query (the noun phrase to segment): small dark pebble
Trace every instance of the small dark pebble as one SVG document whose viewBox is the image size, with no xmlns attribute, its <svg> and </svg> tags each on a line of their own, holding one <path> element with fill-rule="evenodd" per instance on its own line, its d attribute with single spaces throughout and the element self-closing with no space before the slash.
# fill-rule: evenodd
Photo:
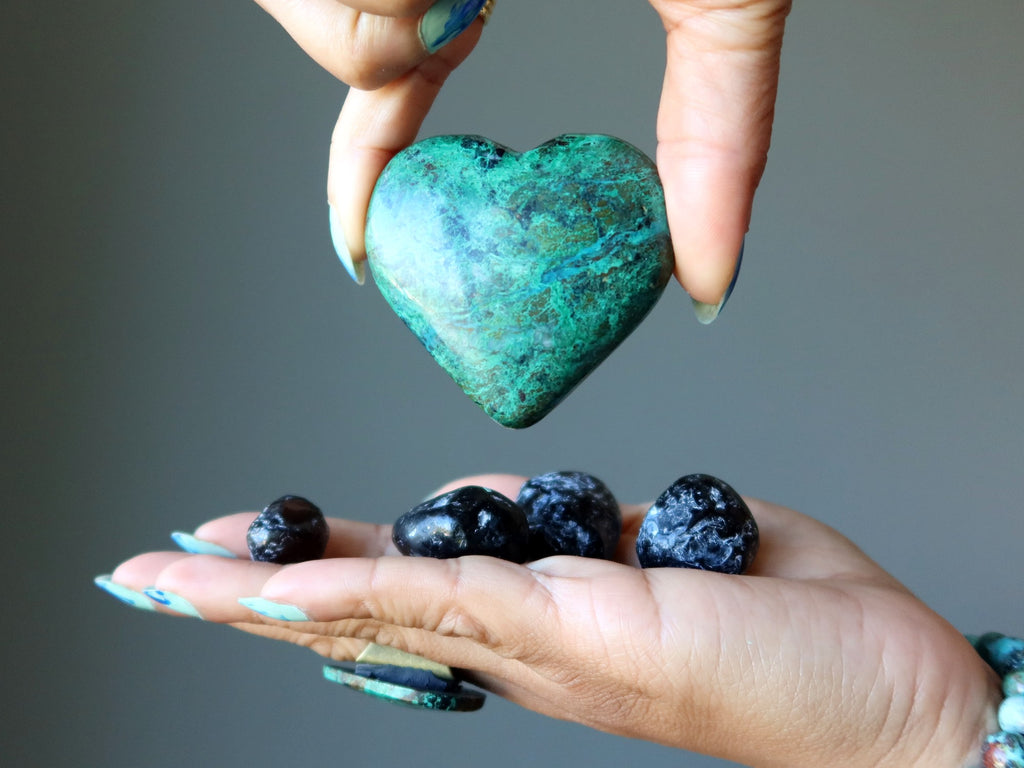
<svg viewBox="0 0 1024 768">
<path fill-rule="evenodd" d="M 610 491 L 600 479 L 586 473 L 573 471 L 559 471 L 532 477 L 524 483 L 516 500 L 526 515 L 530 531 L 528 560 L 535 560 L 554 555 L 569 555 L 608 559 L 614 555 L 621 532 L 622 520 L 619 505 Z"/>
<path fill-rule="evenodd" d="M 373 679 L 420 690 L 455 691 L 461 687 L 458 680 L 446 680 L 426 670 L 395 665 L 373 664 L 360 664 L 355 665 L 354 670 L 355 674 Z"/>
<path fill-rule="evenodd" d="M 487 555 L 519 563 L 524 562 L 527 556 L 528 528 L 525 515 L 519 506 L 502 494 L 477 486 L 466 486 L 421 503 L 399 518 L 393 527 L 393 541 L 401 554 L 445 559 L 469 555 Z"/>
<path fill-rule="evenodd" d="M 636 542 L 637 553 L 642 567 L 685 567 L 739 575 L 748 570 L 758 551 L 759 535 L 756 523 L 748 507 L 736 491 L 722 480 L 702 473 L 680 478 L 661 495 L 647 513 L 641 525 Z"/>
<path fill-rule="evenodd" d="M 321 558 L 326 548 L 329 536 L 329 530 L 324 516 L 319 508 L 307 499 L 298 496 L 286 495 L 269 504 L 255 519 L 247 531 L 247 542 L 252 560 L 282 564 L 297 563 Z"/>
</svg>

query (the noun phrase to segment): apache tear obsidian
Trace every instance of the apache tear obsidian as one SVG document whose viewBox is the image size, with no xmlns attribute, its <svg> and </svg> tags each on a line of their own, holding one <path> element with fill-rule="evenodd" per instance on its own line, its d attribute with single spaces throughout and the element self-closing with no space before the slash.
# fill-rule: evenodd
<svg viewBox="0 0 1024 768">
<path fill-rule="evenodd" d="M 519 563 L 524 562 L 527 556 L 528 528 L 525 515 L 518 505 L 500 493 L 477 486 L 466 486 L 421 503 L 399 518 L 393 526 L 393 541 L 401 554 L 445 559 L 468 555 L 487 555 Z"/>
<path fill-rule="evenodd" d="M 621 532 L 622 520 L 619 506 L 609 489 L 598 478 L 583 472 L 561 471 L 535 476 L 524 483 L 516 500 L 526 515 L 530 531 L 529 560 L 535 560 L 554 555 L 571 555 L 607 559 L 614 555 Z"/>
<path fill-rule="evenodd" d="M 272 502 L 254 520 L 247 531 L 247 542 L 252 560 L 282 564 L 297 563 L 321 558 L 326 548 L 329 536 L 329 530 L 324 516 L 318 507 L 303 497 L 287 495 Z"/>
<path fill-rule="evenodd" d="M 733 488 L 721 480 L 706 474 L 694 474 L 679 479 L 662 494 L 646 514 L 637 537 L 636 548 L 641 567 L 684 567 L 733 574 L 743 573 L 749 568 L 757 553 L 759 545 L 758 527 L 747 505 Z"/>
</svg>

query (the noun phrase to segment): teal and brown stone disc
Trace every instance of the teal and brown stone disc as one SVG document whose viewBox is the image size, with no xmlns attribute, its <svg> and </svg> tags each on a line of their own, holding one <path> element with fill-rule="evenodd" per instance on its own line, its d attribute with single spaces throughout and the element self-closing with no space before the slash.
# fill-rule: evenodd
<svg viewBox="0 0 1024 768">
<path fill-rule="evenodd" d="M 525 428 L 545 416 L 631 333 L 658 301 L 672 272 L 673 258 L 661 184 L 654 163 L 633 145 L 604 135 L 564 135 L 521 154 L 479 136 L 442 136 L 418 142 L 394 156 L 377 182 L 369 209 L 366 238 L 369 265 L 382 295 L 445 371 L 491 418 L 508 427 Z"/>
<path fill-rule="evenodd" d="M 443 711 L 474 711 L 482 708 L 487 696 L 479 691 L 461 686 L 453 691 L 419 689 L 393 683 L 357 674 L 351 668 L 335 665 L 324 665 L 323 670 L 324 679 L 344 685 L 350 688 L 387 701 L 416 708 Z"/>
</svg>

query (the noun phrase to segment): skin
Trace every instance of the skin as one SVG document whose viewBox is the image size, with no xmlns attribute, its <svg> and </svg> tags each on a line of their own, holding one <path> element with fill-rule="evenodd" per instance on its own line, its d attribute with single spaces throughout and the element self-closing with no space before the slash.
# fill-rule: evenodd
<svg viewBox="0 0 1024 768">
<path fill-rule="evenodd" d="M 203 525 L 195 534 L 239 554 L 240 560 L 167 552 L 141 554 L 117 567 L 112 580 L 137 591 L 153 586 L 187 598 L 207 620 L 308 648 L 332 660 L 351 660 L 372 640 L 467 670 L 472 682 L 533 710 L 605 731 L 718 756 L 758 768 L 841 766 L 849 768 L 975 768 L 982 735 L 995 730 L 997 679 L 958 632 L 837 532 L 793 510 L 748 498 L 761 530 L 761 550 L 750 574 L 733 576 L 678 569 L 638 569 L 633 546 L 646 504 L 624 507 L 624 532 L 615 562 L 555 557 L 522 566 L 479 556 L 444 561 L 397 557 L 387 527 L 333 518 L 326 559 L 284 567 L 246 560 L 245 532 L 256 512 L 226 516 Z M 658 120 L 658 164 L 665 190 L 679 281 L 696 300 L 716 305 L 730 282 L 768 150 L 788 0 L 650 0 L 666 26 L 667 65 Z M 417 39 L 418 21 L 432 0 L 258 0 L 317 62 L 351 86 L 332 138 L 328 191 L 354 262 L 362 262 L 365 215 L 374 182 L 391 156 L 412 142 L 446 78 L 469 54 L 481 36 L 479 21 L 439 52 L 429 56 Z M 255 596 L 300 607 L 312 622 L 274 622 L 240 606 L 238 598 Z M 515 497 L 523 477 L 495 475 L 462 479 L 438 491 L 476 483 Z"/>
<path fill-rule="evenodd" d="M 239 513 L 205 523 L 195 535 L 226 547 L 243 559 L 161 552 L 142 554 L 118 566 L 112 580 L 137 591 L 152 585 L 185 597 L 209 621 L 230 624 L 243 631 L 304 646 L 332 660 L 352 660 L 370 640 L 467 670 L 472 682 L 534 711 L 610 732 L 721 757 L 758 768 L 841 766 L 851 768 L 974 767 L 983 734 L 993 731 L 999 696 L 996 678 L 960 634 L 838 532 L 800 513 L 756 499 L 747 499 L 761 530 L 761 550 L 749 574 L 733 576 L 681 569 L 638 569 L 634 549 L 636 532 L 648 505 L 624 506 L 624 533 L 614 562 L 557 556 L 522 566 L 482 556 L 440 560 L 396 556 L 388 527 L 332 518 L 326 559 L 283 567 L 246 560 L 245 530 L 256 513 Z M 300 607 L 312 621 L 278 623 L 239 606 L 238 598 L 255 596 Z M 476 483 L 515 497 L 524 477 L 489 475 L 460 479 L 437 492 Z"/>
<path fill-rule="evenodd" d="M 784 26 L 792 0 L 650 0 L 666 29 L 667 65 L 657 123 L 657 161 L 664 188 L 679 281 L 695 300 L 716 306 L 731 282 L 750 219 L 754 194 L 764 169 L 770 140 Z M 354 264 L 365 262 L 365 220 L 373 185 L 391 156 L 415 141 L 419 128 L 449 74 L 468 56 L 480 38 L 483 24 L 478 21 L 439 52 L 429 56 L 418 39 L 418 22 L 433 0 L 261 0 L 257 0 L 321 66 L 351 86 L 331 140 L 328 195 Z"/>
</svg>

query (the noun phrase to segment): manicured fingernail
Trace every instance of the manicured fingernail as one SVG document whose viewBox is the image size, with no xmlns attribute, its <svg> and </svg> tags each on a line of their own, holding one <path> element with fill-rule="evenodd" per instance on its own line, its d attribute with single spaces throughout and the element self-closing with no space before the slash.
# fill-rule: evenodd
<svg viewBox="0 0 1024 768">
<path fill-rule="evenodd" d="M 154 588 L 148 588 L 144 590 L 145 595 L 155 602 L 171 610 L 181 614 L 201 619 L 203 618 L 199 612 L 193 605 L 183 598 L 171 592 Z"/>
<path fill-rule="evenodd" d="M 249 597 L 245 598 L 239 598 L 238 602 L 245 607 L 268 618 L 283 621 L 310 621 L 309 617 L 300 609 L 295 606 L 271 601 L 258 597 Z"/>
<path fill-rule="evenodd" d="M 420 39 L 427 51 L 432 54 L 446 45 L 470 26 L 479 14 L 486 0 L 438 0 L 422 17 L 419 28 Z"/>
<path fill-rule="evenodd" d="M 736 284 L 743 258 L 745 246 L 745 241 L 744 239 L 737 261 L 733 277 L 721 300 L 717 305 L 709 304 L 693 300 L 693 305 L 694 311 L 699 322 L 706 325 L 711 323 L 718 317 L 726 303 L 730 297 Z"/>
<path fill-rule="evenodd" d="M 221 546 L 211 542 L 200 539 L 189 533 L 175 531 L 171 533 L 172 540 L 184 551 L 191 554 L 212 555 L 233 559 L 237 559 L 236 555 L 229 550 Z"/>
<path fill-rule="evenodd" d="M 352 279 L 359 285 L 363 285 L 365 281 L 365 261 L 353 262 L 338 215 L 333 207 L 329 205 L 329 226 L 333 245 L 340 261 Z"/>
<path fill-rule="evenodd" d="M 97 586 L 123 602 L 137 609 L 151 611 L 156 611 L 152 603 L 144 594 L 112 582 L 109 575 L 102 575 L 95 577 L 94 582 Z"/>
</svg>

